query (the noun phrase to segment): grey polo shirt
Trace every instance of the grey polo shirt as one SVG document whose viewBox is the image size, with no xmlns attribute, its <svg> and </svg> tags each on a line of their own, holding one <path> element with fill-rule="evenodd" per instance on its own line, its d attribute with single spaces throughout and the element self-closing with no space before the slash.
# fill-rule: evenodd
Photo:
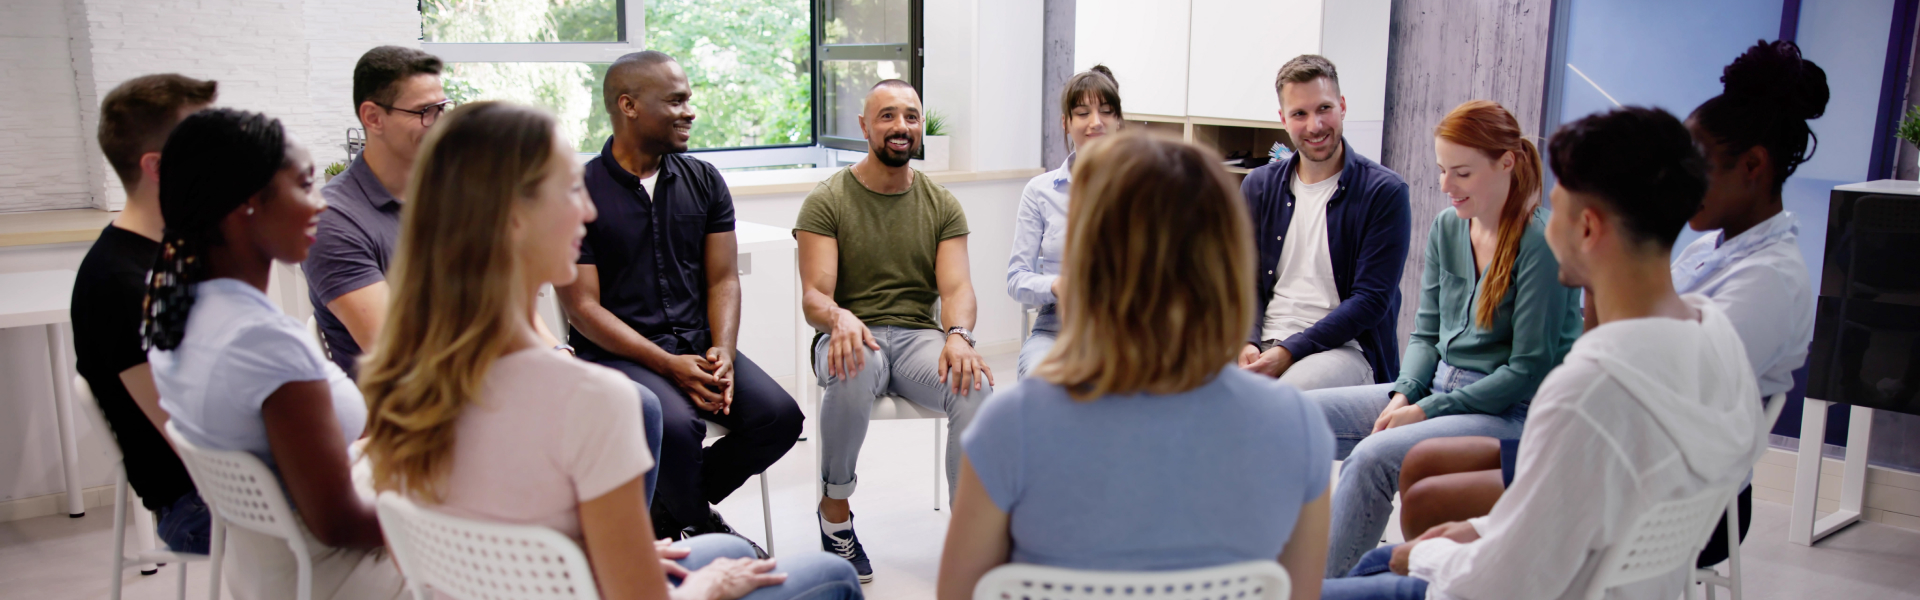
<svg viewBox="0 0 1920 600">
<path fill-rule="evenodd" d="M 397 243 L 401 204 L 379 181 L 363 158 L 356 158 L 346 171 L 328 181 L 321 192 L 329 207 L 321 214 L 315 242 L 303 267 L 316 320 L 332 360 L 351 376 L 357 376 L 355 361 L 362 351 L 343 324 L 326 306 L 336 298 L 378 282 L 383 282 Z"/>
</svg>

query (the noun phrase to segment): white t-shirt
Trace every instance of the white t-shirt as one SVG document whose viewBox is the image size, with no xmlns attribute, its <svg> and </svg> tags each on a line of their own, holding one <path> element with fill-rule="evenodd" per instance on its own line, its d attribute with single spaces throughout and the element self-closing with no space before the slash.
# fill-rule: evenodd
<svg viewBox="0 0 1920 600">
<path fill-rule="evenodd" d="M 582 540 L 578 506 L 639 477 L 653 467 L 642 424 L 640 395 L 635 383 L 615 370 L 578 360 L 547 348 L 530 348 L 497 359 L 488 370 L 477 398 L 457 419 L 450 472 L 443 484 L 444 499 L 439 509 L 453 515 L 487 521 L 545 526 Z"/>
<path fill-rule="evenodd" d="M 659 172 L 657 169 L 654 175 L 641 179 L 640 184 L 649 199 L 653 199 Z"/>
<path fill-rule="evenodd" d="M 274 306 L 263 292 L 239 280 L 222 278 L 198 283 L 182 343 L 172 351 L 153 349 L 147 353 L 162 405 L 179 431 L 191 441 L 210 449 L 250 452 L 277 471 L 260 410 L 266 398 L 288 382 L 327 380 L 344 444 L 360 438 L 368 412 L 358 386 L 323 355 L 309 330 Z"/>
<path fill-rule="evenodd" d="M 1340 303 L 1330 256 L 1326 209 L 1339 184 L 1339 172 L 1317 183 L 1302 183 L 1297 172 L 1290 182 L 1295 204 L 1276 269 L 1277 280 L 1263 320 L 1262 340 L 1285 340 L 1308 329 L 1332 312 Z M 1349 340 L 1348 344 L 1357 347 L 1357 341 Z"/>
</svg>

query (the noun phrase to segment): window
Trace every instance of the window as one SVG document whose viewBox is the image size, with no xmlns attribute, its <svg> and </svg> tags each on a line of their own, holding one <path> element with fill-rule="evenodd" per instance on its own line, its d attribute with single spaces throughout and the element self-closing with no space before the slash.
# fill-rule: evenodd
<svg viewBox="0 0 1920 600">
<path fill-rule="evenodd" d="M 866 89 L 883 78 L 902 78 L 920 85 L 920 0 L 424 0 L 421 11 L 423 48 L 449 63 L 443 80 L 449 97 L 459 101 L 505 99 L 546 107 L 560 118 L 564 133 L 582 153 L 598 153 L 612 129 L 600 95 L 608 63 L 622 54 L 650 48 L 674 55 L 688 75 L 697 114 L 690 147 L 723 169 L 826 163 L 824 147 L 865 151 L 856 120 Z"/>
</svg>

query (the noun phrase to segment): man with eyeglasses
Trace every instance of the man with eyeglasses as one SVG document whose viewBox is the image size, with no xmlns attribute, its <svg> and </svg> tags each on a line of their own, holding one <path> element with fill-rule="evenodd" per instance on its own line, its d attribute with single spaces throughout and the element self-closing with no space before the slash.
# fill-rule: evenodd
<svg viewBox="0 0 1920 600">
<path fill-rule="evenodd" d="M 421 50 L 397 46 L 380 46 L 365 53 L 355 66 L 352 91 L 358 118 L 365 132 L 365 148 L 346 170 L 328 181 L 321 191 L 330 209 L 321 214 L 314 245 L 303 267 L 316 320 L 332 360 L 351 376 L 357 376 L 355 365 L 358 356 L 373 344 L 386 315 L 389 288 L 384 278 L 397 243 L 401 205 L 416 155 L 429 128 L 454 104 L 444 93 L 441 80 L 442 60 Z M 548 345 L 562 347 L 539 318 L 532 321 Z"/>
</svg>

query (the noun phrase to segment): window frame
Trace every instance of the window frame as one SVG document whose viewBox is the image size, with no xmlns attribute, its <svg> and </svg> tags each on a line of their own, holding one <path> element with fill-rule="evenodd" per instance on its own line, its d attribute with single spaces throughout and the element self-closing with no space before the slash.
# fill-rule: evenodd
<svg viewBox="0 0 1920 600">
<path fill-rule="evenodd" d="M 832 61 L 861 61 L 900 60 L 900 55 L 905 53 L 908 64 L 908 81 L 921 97 L 924 111 L 924 0 L 905 0 L 909 6 L 909 38 L 905 43 L 885 44 L 824 44 L 828 0 L 812 0 L 813 97 L 815 142 L 824 148 L 862 152 L 869 151 L 866 139 L 831 135 L 821 132 L 828 110 L 823 100 L 826 96 L 824 79 L 825 63 Z M 923 158 L 923 148 L 915 152 L 914 159 Z"/>
<path fill-rule="evenodd" d="M 834 149 L 866 153 L 868 149 L 865 139 L 826 135 L 821 131 L 827 112 L 823 75 L 825 62 L 844 60 L 898 60 L 898 54 L 908 54 L 909 82 L 924 99 L 924 0 L 905 0 L 909 6 L 909 41 L 895 44 L 823 44 L 828 0 L 809 0 L 809 41 L 812 114 L 810 120 L 811 143 L 767 145 L 693 150 L 702 159 L 724 169 L 810 164 L 827 167 Z M 622 19 L 617 29 L 621 42 L 425 42 L 423 37 L 421 48 L 447 63 L 498 63 L 531 62 L 610 63 L 625 54 L 646 50 L 646 0 L 614 0 Z"/>
</svg>

